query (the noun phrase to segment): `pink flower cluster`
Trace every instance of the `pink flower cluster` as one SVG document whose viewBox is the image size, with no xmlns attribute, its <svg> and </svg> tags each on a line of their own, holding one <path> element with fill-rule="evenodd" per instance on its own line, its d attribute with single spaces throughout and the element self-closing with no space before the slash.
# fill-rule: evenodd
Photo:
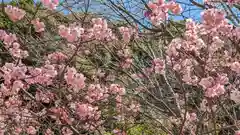
<svg viewBox="0 0 240 135">
<path fill-rule="evenodd" d="M 82 128 L 89 131 L 95 130 L 102 122 L 103 121 L 99 118 L 101 117 L 101 112 L 97 106 L 92 106 L 94 105 L 87 103 L 77 102 L 73 103 L 74 102 L 70 103 L 70 107 L 75 114 L 76 116 L 76 120 L 81 121 L 82 123 L 81 128 Z"/>
<path fill-rule="evenodd" d="M 77 93 L 78 92 L 85 87 L 85 79 L 86 79 L 83 74 L 79 73 L 78 74 L 76 70 L 73 66 L 72 68 L 68 67 L 67 70 L 67 71 L 64 76 L 65 79 L 67 83 L 73 90 L 73 92 Z"/>
<path fill-rule="evenodd" d="M 35 97 L 36 101 L 39 101 L 43 103 L 49 103 L 54 100 L 54 93 L 50 92 L 51 91 L 46 91 L 38 90 L 36 93 Z"/>
<path fill-rule="evenodd" d="M 225 93 L 225 90 L 224 85 L 228 83 L 228 79 L 226 74 L 222 74 L 224 75 L 220 75 L 217 77 L 211 77 L 211 76 L 206 78 L 202 78 L 200 82 L 199 81 L 199 85 L 201 85 L 205 91 L 205 96 L 208 97 L 213 97 L 217 96 L 217 97 Z"/>
<path fill-rule="evenodd" d="M 122 104 L 122 97 L 125 93 L 125 88 L 124 88 L 117 84 L 111 84 L 109 88 L 109 92 L 116 95 L 116 97 L 115 97 L 117 104 L 116 102 L 117 108 L 121 108 Z"/>
<path fill-rule="evenodd" d="M 73 131 L 67 127 L 63 127 L 62 130 L 61 130 L 63 135 L 73 135 Z"/>
<path fill-rule="evenodd" d="M 43 32 L 45 28 L 45 25 L 42 21 L 41 23 L 39 18 L 37 18 L 31 21 L 31 25 L 32 23 L 36 32 Z"/>
<path fill-rule="evenodd" d="M 26 66 L 23 65 L 15 66 L 15 64 L 11 63 L 4 63 L 6 64 L 2 67 L 1 68 L 2 73 L 1 76 L 2 77 L 4 78 L 4 84 L 8 86 L 12 84 L 13 83 L 11 82 L 16 80 L 15 84 L 19 84 L 17 85 L 22 87 L 19 88 L 15 87 L 14 86 L 15 90 L 18 90 L 23 87 L 21 80 L 25 78 L 26 76 L 27 69 Z"/>
<path fill-rule="evenodd" d="M 230 66 L 231 70 L 232 70 L 236 72 L 238 74 L 240 74 L 240 63 L 238 62 L 233 62 L 233 64 L 232 62 Z"/>
<path fill-rule="evenodd" d="M 90 28 L 85 30 L 77 25 L 76 23 L 72 24 L 68 27 L 61 25 L 57 28 L 59 28 L 58 32 L 61 37 L 65 38 L 68 42 L 72 43 L 77 41 L 79 38 L 86 41 L 87 40 L 91 40 L 93 39 L 103 41 L 108 41 L 115 40 L 116 38 L 112 31 L 108 26 L 107 21 L 101 18 L 93 18 L 92 21 L 92 25 L 94 25 Z M 131 37 L 132 36 L 134 36 L 136 38 L 138 38 L 138 34 L 136 29 L 135 28 L 121 27 L 119 29 L 121 34 L 122 34 L 123 41 L 127 43 L 130 41 Z"/>
<path fill-rule="evenodd" d="M 178 14 L 182 12 L 182 10 L 181 6 L 177 3 L 173 2 L 175 1 L 165 2 L 165 0 L 159 0 L 155 3 L 151 2 L 148 3 L 148 7 L 152 10 L 150 11 L 145 12 L 145 16 L 148 17 L 149 17 L 150 21 L 155 25 L 167 19 L 168 17 L 168 13 L 169 9 L 173 14 Z"/>
<path fill-rule="evenodd" d="M 52 10 L 56 9 L 57 5 L 58 7 L 59 1 L 60 0 L 41 0 L 42 4 L 49 9 Z"/>
<path fill-rule="evenodd" d="M 123 41 L 127 43 L 129 43 L 130 39 L 131 39 L 132 35 L 136 35 L 137 33 L 137 31 L 135 29 L 127 27 L 120 27 L 119 30 L 122 35 Z"/>
<path fill-rule="evenodd" d="M 127 107 L 128 111 L 132 111 L 132 112 L 136 113 L 140 111 L 140 104 L 136 102 L 132 102 L 129 107 L 128 109 Z"/>
<path fill-rule="evenodd" d="M 11 33 L 7 34 L 4 30 L 0 30 L 0 41 L 1 39 L 8 49 L 12 44 L 13 43 L 17 40 L 17 39 L 16 35 Z"/>
<path fill-rule="evenodd" d="M 16 66 L 15 64 L 11 63 L 5 63 L 5 64 L 1 69 L 2 73 L 0 76 L 4 79 L 4 83 L 1 84 L 0 93 L 0 99 L 1 97 L 0 103 L 1 105 L 0 110 L 0 133 L 8 132 L 8 126 L 14 124 L 12 127 L 16 134 L 20 133 L 24 131 L 28 132 L 30 134 L 35 133 L 35 128 L 31 127 L 32 126 L 28 127 L 28 123 L 33 123 L 30 125 L 34 126 L 38 123 L 34 120 L 34 117 L 28 107 L 25 107 L 25 106 L 21 97 L 21 95 L 19 95 L 22 91 L 26 89 L 27 84 L 23 81 L 25 77 L 25 74 L 27 70 L 26 66 L 22 65 L 20 65 Z M 29 104 L 25 105 L 29 107 Z"/>
<path fill-rule="evenodd" d="M 55 52 L 48 55 L 48 60 L 52 63 L 59 63 L 64 62 L 67 58 L 67 56 L 61 52 Z"/>
<path fill-rule="evenodd" d="M 37 132 L 38 131 L 34 128 L 36 127 L 30 126 L 26 129 L 26 132 L 30 135 L 35 135 Z"/>
<path fill-rule="evenodd" d="M 23 84 L 22 80 L 24 80 L 28 85 L 31 84 L 35 84 L 37 83 L 45 85 L 49 85 L 52 83 L 52 79 L 58 74 L 52 65 L 46 65 L 41 68 L 37 68 L 27 67 L 26 66 L 22 64 L 22 65 L 15 66 L 15 64 L 11 63 L 6 63 L 1 69 L 1 71 L 4 73 L 1 75 L 4 79 L 4 84 L 8 86 L 11 85 L 12 81 L 16 80 L 13 82 L 13 86 L 12 89 L 17 91 L 22 88 L 23 88 Z M 29 74 L 27 73 L 28 71 L 29 73 Z"/>
<path fill-rule="evenodd" d="M 232 90 L 230 96 L 231 101 L 232 100 L 237 104 L 239 104 L 240 102 L 240 91 L 236 89 L 234 90 Z"/>
<path fill-rule="evenodd" d="M 26 58 L 28 56 L 28 52 L 21 49 L 20 50 L 20 45 L 21 44 L 17 43 L 17 39 L 15 34 L 7 34 L 4 30 L 0 30 L 0 40 L 2 40 L 4 44 L 6 49 L 8 49 L 10 54 L 14 57 L 19 58 Z"/>
<path fill-rule="evenodd" d="M 97 85 L 91 84 L 90 84 L 88 88 L 86 99 L 89 101 L 87 102 L 93 103 L 91 102 L 102 100 L 107 100 L 105 99 L 109 96 L 107 92 L 108 92 L 107 88 L 103 88 L 99 85 L 101 84 L 95 84 Z"/>
<path fill-rule="evenodd" d="M 93 37 L 98 40 L 105 40 L 109 41 L 116 38 L 115 37 L 113 34 L 111 29 L 109 28 L 108 27 L 107 21 L 102 19 L 103 18 L 93 18 L 92 20 L 93 26 L 90 30 L 89 28 L 90 35 L 89 33 L 90 37 Z"/>
<path fill-rule="evenodd" d="M 76 105 L 76 113 L 81 120 L 89 120 L 87 121 L 93 120 L 97 121 L 100 117 L 101 112 L 99 110 L 98 112 L 98 107 L 95 107 L 90 104 L 86 104 L 78 103 Z"/>
<path fill-rule="evenodd" d="M 121 59 L 122 60 L 120 64 L 122 68 L 130 68 L 131 64 L 132 66 L 133 61 L 130 51 L 130 49 L 128 48 L 124 48 L 126 49 L 122 49 L 117 52 L 117 54 Z"/>
<path fill-rule="evenodd" d="M 13 43 L 11 48 L 9 48 L 9 51 L 11 55 L 17 58 L 26 58 L 28 56 L 28 52 L 26 51 L 21 50 L 20 48 L 20 44 L 16 42 L 14 43 Z"/>
<path fill-rule="evenodd" d="M 61 107 L 63 108 L 59 107 L 52 107 L 54 108 L 50 108 L 49 111 L 54 115 L 50 115 L 51 117 L 57 121 L 57 123 L 62 124 L 62 123 L 65 124 L 70 124 L 70 125 L 72 124 L 72 120 L 71 120 L 68 112 L 65 108 Z"/>
<path fill-rule="evenodd" d="M 44 85 L 48 84 L 51 80 L 46 79 L 42 77 L 42 79 L 37 78 L 42 76 L 41 75 L 35 76 L 31 76 L 34 74 L 30 71 L 34 69 L 26 66 L 20 62 L 18 65 L 14 63 L 7 63 L 2 67 L 1 68 L 1 72 L 2 72 L 0 76 L 4 79 L 4 83 L 1 84 L 1 89 L 0 96 L 2 100 L 0 100 L 1 107 L 0 116 L 5 118 L 1 121 L 0 119 L 1 123 L 11 124 L 10 122 L 14 123 L 13 129 L 16 134 L 19 134 L 23 132 L 27 132 L 29 134 L 36 134 L 37 128 L 35 127 L 38 123 L 30 110 L 31 106 L 32 108 L 32 103 L 23 103 L 26 101 L 20 97 L 23 96 L 24 98 L 24 95 L 19 95 L 24 92 L 28 93 L 27 91 L 30 86 L 29 82 L 37 84 L 42 82 L 42 81 L 46 80 L 47 81 L 43 83 Z M 42 101 L 42 103 L 48 103 L 53 100 L 53 96 L 52 94 L 48 92 L 44 94 L 43 91 L 39 91 L 40 96 L 37 91 L 36 96 L 35 96 L 37 101 Z M 43 67 L 43 71 L 44 71 L 46 77 L 51 77 L 51 70 L 50 73 L 48 69 L 44 69 L 48 67 Z M 8 126 L 6 125 L 2 127 L 0 127 L 0 130 L 5 129 L 8 131 L 5 126 Z M 31 123 L 30 126 L 29 125 L 28 127 L 29 123 Z M 8 118 L 8 121 L 4 121 L 7 120 Z M 7 97 L 9 98 L 4 98 Z"/>
<path fill-rule="evenodd" d="M 45 134 L 43 135 L 54 135 L 54 133 L 49 127 L 45 132 Z"/>
<path fill-rule="evenodd" d="M 27 76 L 25 80 L 30 84 L 34 84 L 38 83 L 44 85 L 51 85 L 53 82 L 53 80 L 56 76 L 58 74 L 56 69 L 55 66 L 50 64 L 51 63 L 46 62 L 46 64 L 39 68 L 28 67 L 30 75 Z"/>
<path fill-rule="evenodd" d="M 167 56 L 167 63 L 172 66 L 173 70 L 177 71 L 178 73 L 182 75 L 182 80 L 186 83 L 192 85 L 198 85 L 201 81 L 200 85 L 204 87 L 205 95 L 208 97 L 213 97 L 222 95 L 225 91 L 224 86 L 227 82 L 227 77 L 225 82 L 221 82 L 225 75 L 220 75 L 216 77 L 211 76 L 211 74 L 215 74 L 219 71 L 226 71 L 222 73 L 228 74 L 230 70 L 227 71 L 223 69 L 230 67 L 233 71 L 238 72 L 239 67 L 238 66 L 237 58 L 234 56 L 230 56 L 232 50 L 227 48 L 225 40 L 230 40 L 227 38 L 236 38 L 233 33 L 235 32 L 230 24 L 226 23 L 225 15 L 222 11 L 215 9 L 207 9 L 202 14 L 202 24 L 197 24 L 191 20 L 187 20 L 186 25 L 186 30 L 184 38 L 179 38 L 173 39 L 167 48 L 166 52 Z M 230 58 L 236 62 L 229 62 Z M 205 78 L 204 75 L 210 77 Z M 207 86 L 206 82 L 210 83 Z"/>
<path fill-rule="evenodd" d="M 50 127 L 45 127 L 46 121 L 52 123 L 54 128 L 61 129 L 61 133 L 65 135 L 73 135 L 73 129 L 71 128 L 90 130 L 94 130 L 102 124 L 101 115 L 102 117 L 102 109 L 108 109 L 110 102 L 108 99 L 115 98 L 114 102 L 116 102 L 116 112 L 120 112 L 125 102 L 127 107 L 124 109 L 130 112 L 138 113 L 140 109 L 140 105 L 137 101 L 128 103 L 124 98 L 125 88 L 117 84 L 112 84 L 108 87 L 99 83 L 89 85 L 85 84 L 86 78 L 83 74 L 77 72 L 77 70 L 73 67 L 69 67 L 69 63 L 65 63 L 67 56 L 61 52 L 54 52 L 48 55 L 46 59 L 39 58 L 38 62 L 42 65 L 32 65 L 34 66 L 25 65 L 25 59 L 28 55 L 28 50 L 21 50 L 26 46 L 22 46 L 16 41 L 18 40 L 15 34 L 8 33 L 5 31 L 0 29 L 0 39 L 4 46 L 10 54 L 13 59 L 12 63 L 5 63 L 5 65 L 0 68 L 0 78 L 3 79 L 0 90 L 0 134 L 6 133 L 15 134 L 27 134 L 34 135 L 41 131 L 45 135 L 54 135 L 54 130 Z M 108 26 L 107 21 L 100 18 L 92 19 L 93 27 L 87 30 L 84 29 L 75 24 L 72 24 L 67 27 L 60 24 L 58 32 L 60 36 L 72 44 L 72 48 L 76 48 L 74 42 L 81 40 L 91 39 L 99 41 L 109 41 L 116 38 Z M 13 6 L 6 6 L 5 11 L 11 20 L 15 22 L 23 18 L 26 12 Z M 121 28 L 121 33 L 125 42 L 129 42 L 132 35 L 136 36 L 137 34 L 136 30 L 131 28 Z M 46 25 L 37 18 L 31 21 L 31 23 L 37 33 L 44 32 Z M 126 60 L 123 67 L 129 67 L 132 63 L 131 52 L 130 54 L 127 49 L 119 53 L 120 57 Z M 43 5 L 50 9 L 55 9 L 58 4 L 58 0 L 42 0 Z M 101 105 L 105 102 L 104 106 Z"/>
<path fill-rule="evenodd" d="M 161 75 L 164 71 L 165 67 L 165 61 L 159 58 L 155 58 L 153 61 L 153 66 L 154 72 L 158 74 L 161 73 Z"/>
<path fill-rule="evenodd" d="M 26 12 L 23 10 L 16 7 L 10 6 L 12 5 L 7 5 L 4 9 L 6 14 L 7 14 L 11 21 L 12 20 L 14 22 L 16 22 L 20 20 L 25 16 Z"/>
<path fill-rule="evenodd" d="M 184 125 L 182 125 L 183 127 L 183 128 L 182 132 L 186 131 L 190 131 L 191 135 L 196 135 L 195 133 L 196 129 L 196 125 L 193 123 L 197 122 L 197 114 L 193 112 L 193 113 L 186 112 L 186 114 L 184 110 L 183 109 L 181 115 L 182 119 L 181 118 L 178 118 L 170 117 L 170 121 L 175 124 L 178 125 L 180 125 L 183 123 L 181 122 L 183 118 L 184 120 L 185 119 Z"/>
<path fill-rule="evenodd" d="M 65 25 L 61 25 L 59 26 L 59 30 L 58 32 L 60 36 L 64 38 L 69 42 L 76 42 L 81 36 L 84 32 L 84 29 L 78 26 L 75 25 L 77 24 L 72 24 L 68 27 L 64 26 Z"/>
<path fill-rule="evenodd" d="M 85 41 L 87 40 L 94 39 L 104 41 L 104 40 L 109 41 L 115 39 L 116 39 L 115 35 L 113 34 L 111 29 L 109 28 L 108 27 L 107 21 L 101 18 L 94 18 L 93 17 L 92 22 L 93 27 L 86 30 L 85 30 L 77 25 L 76 23 L 72 24 L 68 27 L 64 26 L 65 25 L 61 25 L 59 26 L 59 30 L 58 32 L 60 36 L 64 38 L 69 42 L 74 42 L 78 40 L 80 38 Z"/>
<path fill-rule="evenodd" d="M 239 130 L 235 132 L 235 135 L 240 135 L 240 131 Z"/>
<path fill-rule="evenodd" d="M 210 26 L 214 26 L 214 27 L 218 26 L 225 20 L 225 16 L 224 12 L 221 11 L 217 9 L 210 9 L 206 10 L 203 12 L 202 13 L 203 24 Z"/>
<path fill-rule="evenodd" d="M 111 84 L 109 88 L 109 91 L 114 94 L 124 95 L 125 93 L 125 88 L 124 88 L 117 84 Z"/>
</svg>

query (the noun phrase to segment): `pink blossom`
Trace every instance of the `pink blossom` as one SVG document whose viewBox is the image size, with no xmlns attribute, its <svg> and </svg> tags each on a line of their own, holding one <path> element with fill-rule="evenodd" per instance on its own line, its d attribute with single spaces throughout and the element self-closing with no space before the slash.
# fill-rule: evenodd
<svg viewBox="0 0 240 135">
<path fill-rule="evenodd" d="M 240 135 L 240 131 L 239 130 L 235 132 L 235 135 Z"/>
<path fill-rule="evenodd" d="M 214 79 L 212 77 L 209 77 L 201 79 L 200 83 L 198 84 L 200 85 L 205 89 L 206 89 L 212 86 L 214 82 Z"/>
<path fill-rule="evenodd" d="M 142 70 L 144 74 L 140 74 L 138 75 L 142 78 L 148 76 L 149 76 L 154 72 L 154 68 L 152 67 L 146 67 L 148 68 L 143 68 Z"/>
<path fill-rule="evenodd" d="M 56 52 L 49 54 L 48 57 L 49 60 L 55 63 L 62 62 L 66 60 L 67 58 L 67 56 L 61 52 Z"/>
<path fill-rule="evenodd" d="M 225 20 L 225 16 L 223 12 L 217 9 L 210 9 L 203 11 L 202 14 L 203 23 L 206 25 L 212 26 L 215 27 L 221 24 Z"/>
<path fill-rule="evenodd" d="M 85 82 L 84 82 L 86 78 L 85 78 L 83 74 L 79 73 L 77 73 L 75 68 L 69 68 L 68 66 L 67 70 L 67 74 L 66 72 L 64 77 L 68 85 L 70 85 L 74 92 L 78 92 L 79 90 L 84 88 L 85 86 Z"/>
<path fill-rule="evenodd" d="M 95 101 L 104 100 L 108 97 L 107 90 L 106 88 L 101 88 L 100 84 L 95 84 L 97 85 L 91 84 L 90 85 L 88 88 L 86 99 L 91 103 Z"/>
<path fill-rule="evenodd" d="M 130 68 L 131 64 L 132 66 L 133 60 L 130 58 L 125 59 L 121 64 L 121 67 L 125 69 L 126 68 Z"/>
<path fill-rule="evenodd" d="M 136 102 L 132 102 L 129 107 L 129 110 L 135 113 L 140 111 L 140 104 Z"/>
<path fill-rule="evenodd" d="M 240 91 L 236 89 L 237 90 L 232 90 L 230 95 L 230 99 L 234 101 L 235 103 L 239 104 L 240 102 Z"/>
<path fill-rule="evenodd" d="M 151 10 L 152 11 L 147 11 L 145 12 L 145 16 L 149 18 L 151 22 L 155 25 L 157 25 L 168 18 L 168 10 L 171 10 L 173 14 L 178 14 L 182 12 L 182 8 L 181 8 L 180 4 L 178 4 L 173 1 L 169 2 L 170 3 L 165 3 L 165 1 L 163 0 L 158 0 L 158 1 L 154 3 L 150 1 L 148 4 L 148 6 Z"/>
<path fill-rule="evenodd" d="M 182 45 L 183 40 L 179 38 L 175 38 L 177 39 L 173 39 L 171 43 L 169 45 L 166 51 L 166 52 L 169 57 L 177 57 L 179 53 L 177 50 L 178 49 L 180 49 Z"/>
<path fill-rule="evenodd" d="M 37 18 L 31 21 L 31 22 L 34 26 L 35 31 L 38 32 L 43 32 L 45 28 L 45 26 L 43 22 L 42 21 L 41 23 L 39 18 Z"/>
<path fill-rule="evenodd" d="M 28 56 L 28 52 L 24 50 L 20 49 L 20 44 L 16 42 L 17 40 L 17 38 L 15 34 L 7 34 L 5 31 L 1 30 L 0 32 L 1 36 L 0 34 L 0 40 L 4 40 L 3 41 L 4 44 L 6 49 L 8 49 L 9 53 L 14 57 L 19 58 L 26 58 Z"/>
<path fill-rule="evenodd" d="M 58 33 L 59 35 L 63 37 L 67 37 L 70 31 L 69 28 L 68 28 L 63 25 L 61 25 L 57 28 L 59 28 Z"/>
<path fill-rule="evenodd" d="M 201 79 L 201 82 L 200 80 L 199 85 L 201 85 L 205 91 L 205 95 L 208 97 L 212 97 L 219 96 L 225 93 L 225 89 L 224 86 L 228 81 L 228 79 L 226 75 L 219 75 L 218 77 L 214 78 L 210 77 Z"/>
<path fill-rule="evenodd" d="M 224 42 L 218 37 L 213 37 L 213 41 L 210 47 L 209 48 L 209 53 L 213 55 L 213 53 L 220 49 L 224 46 Z"/>
<path fill-rule="evenodd" d="M 9 33 L 11 34 L 5 34 L 3 37 L 3 41 L 7 48 L 9 48 L 11 44 L 12 45 L 17 39 L 17 38 L 15 34 L 13 34 Z"/>
<path fill-rule="evenodd" d="M 124 48 L 126 49 L 122 49 L 117 52 L 117 55 L 120 57 L 127 58 L 131 56 L 131 53 L 129 48 Z"/>
<path fill-rule="evenodd" d="M 44 135 L 54 135 L 54 132 L 49 128 L 45 131 Z"/>
<path fill-rule="evenodd" d="M 113 131 L 114 135 L 127 135 L 126 132 L 122 131 L 118 129 L 114 129 Z"/>
<path fill-rule="evenodd" d="M 158 3 L 156 4 L 160 5 L 164 4 L 165 0 L 158 0 Z"/>
<path fill-rule="evenodd" d="M 13 91 L 16 91 L 16 93 L 21 89 L 22 89 L 24 85 L 21 81 L 17 80 L 18 81 L 14 81 L 12 88 Z"/>
<path fill-rule="evenodd" d="M 37 131 L 33 126 L 29 126 L 26 130 L 28 134 L 33 135 L 34 135 L 38 132 Z"/>
<path fill-rule="evenodd" d="M 54 66 L 55 65 L 53 65 L 46 63 L 45 65 L 40 68 L 33 68 L 29 67 L 30 77 L 27 78 L 26 81 L 31 84 L 36 83 L 38 83 L 44 85 L 48 85 L 52 84 L 52 81 L 57 74 L 57 72 Z"/>
<path fill-rule="evenodd" d="M 74 42 L 78 40 L 84 32 L 84 29 L 78 26 L 75 25 L 77 24 L 72 24 L 68 27 L 64 26 L 65 25 L 61 25 L 57 28 L 59 28 L 59 31 L 58 32 L 60 36 L 64 38 L 69 42 Z"/>
<path fill-rule="evenodd" d="M 25 15 L 26 14 L 25 11 L 16 7 L 10 6 L 12 5 L 6 5 L 8 6 L 4 8 L 5 12 L 8 16 L 10 19 L 11 20 L 14 22 L 21 20 Z"/>
<path fill-rule="evenodd" d="M 46 7 L 51 10 L 52 10 L 56 9 L 57 5 L 58 7 L 59 1 L 60 0 L 41 0 L 41 1 L 45 7 Z"/>
<path fill-rule="evenodd" d="M 115 97 L 116 102 L 118 103 L 122 103 L 122 96 L 118 95 Z"/>
<path fill-rule="evenodd" d="M 17 80 L 24 79 L 26 76 L 27 69 L 26 66 L 22 65 L 16 66 L 12 63 L 5 63 L 5 65 L 0 69 L 4 72 L 3 73 L 1 76 L 4 78 L 4 82 L 6 85 L 10 85 L 11 84 L 11 80 Z M 22 86 L 20 85 L 15 85 L 18 86 Z M 19 84 L 21 83 L 17 83 L 15 84 Z"/>
<path fill-rule="evenodd" d="M 132 28 L 124 27 L 120 27 L 119 30 L 122 35 L 122 37 L 124 41 L 124 42 L 128 43 L 130 40 L 132 35 L 136 33 L 136 30 Z"/>
<path fill-rule="evenodd" d="M 172 1 L 167 4 L 167 5 L 170 11 L 174 14 L 180 14 L 182 11 L 181 5 Z"/>
<path fill-rule="evenodd" d="M 239 62 L 235 62 L 230 65 L 231 69 L 232 70 L 239 74 L 240 72 L 240 63 Z"/>
<path fill-rule="evenodd" d="M 190 113 L 190 119 L 188 120 L 193 121 L 197 120 L 197 116 L 196 113 Z"/>
<path fill-rule="evenodd" d="M 89 120 L 98 120 L 100 117 L 100 112 L 98 111 L 98 107 L 95 107 L 90 104 L 86 104 L 78 103 L 76 106 L 76 113 L 79 117 L 80 119 L 84 120 L 88 119 Z"/>
<path fill-rule="evenodd" d="M 155 58 L 153 61 L 153 64 L 154 68 L 153 66 L 155 73 L 163 73 L 164 71 L 165 65 L 165 61 L 159 58 Z"/>
<path fill-rule="evenodd" d="M 68 124 L 72 124 L 72 122 L 67 111 L 66 110 L 66 109 L 59 107 L 53 107 L 55 108 L 50 108 L 49 111 L 53 113 L 55 116 L 52 118 L 58 118 L 63 122 Z M 56 116 L 58 117 L 55 117 Z"/>
<path fill-rule="evenodd" d="M 63 135 L 73 135 L 73 131 L 67 127 L 63 127 L 62 130 L 61 130 Z"/>
<path fill-rule="evenodd" d="M 18 127 L 16 128 L 14 128 L 14 135 L 20 135 L 20 133 L 24 130 L 22 128 Z"/>
<path fill-rule="evenodd" d="M 50 103 L 54 98 L 54 94 L 48 91 L 45 92 L 45 91 L 38 90 L 36 93 L 35 97 L 37 101 L 40 101 L 44 103 Z"/>
<path fill-rule="evenodd" d="M 0 40 L 4 40 L 4 38 L 7 34 L 5 31 L 0 29 Z"/>
<path fill-rule="evenodd" d="M 103 18 L 93 18 L 92 20 L 93 26 L 90 30 L 89 34 L 92 36 L 88 36 L 91 37 L 93 36 L 95 39 L 100 40 L 106 40 L 108 41 L 116 38 L 115 37 L 113 34 L 111 29 L 109 28 L 108 27 L 107 21 L 102 19 Z"/>
<path fill-rule="evenodd" d="M 117 84 L 111 84 L 109 90 L 114 94 L 124 95 L 125 93 L 125 88 L 124 88 Z"/>
<path fill-rule="evenodd" d="M 220 84 L 216 85 L 212 88 L 208 89 L 205 93 L 206 96 L 208 97 L 212 97 L 221 95 L 225 93 L 225 89 L 223 85 L 218 85 Z"/>
<path fill-rule="evenodd" d="M 13 42 L 12 48 L 9 48 L 9 51 L 11 55 L 17 58 L 26 58 L 28 56 L 28 52 L 20 49 L 20 45 L 19 44 L 15 42 L 14 44 Z"/>
</svg>

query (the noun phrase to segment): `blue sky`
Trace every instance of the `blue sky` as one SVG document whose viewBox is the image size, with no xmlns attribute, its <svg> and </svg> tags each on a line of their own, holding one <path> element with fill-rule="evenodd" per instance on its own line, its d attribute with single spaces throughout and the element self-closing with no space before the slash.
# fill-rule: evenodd
<svg viewBox="0 0 240 135">
<path fill-rule="evenodd" d="M 179 16 L 173 16 L 173 19 L 180 20 L 185 19 L 183 18 L 188 18 L 190 17 L 194 19 L 198 19 L 200 18 L 200 14 L 202 10 L 201 9 L 196 7 L 196 6 L 191 5 L 191 2 L 188 0 L 175 0 L 181 4 L 184 10 L 183 14 L 181 14 L 185 17 Z M 123 0 L 124 5 L 126 9 L 135 13 L 136 13 L 137 12 L 139 16 L 142 15 L 143 15 L 142 10 L 140 11 L 139 9 L 144 7 L 139 7 L 135 6 L 138 4 L 135 4 L 141 0 Z M 96 13 L 101 13 L 110 14 L 109 12 L 109 8 L 103 6 L 98 2 L 96 2 L 100 0 L 91 0 L 90 9 L 92 11 Z M 86 4 L 88 0 L 82 0 L 82 4 L 77 6 L 82 7 L 84 7 L 84 4 Z M 202 3 L 203 0 L 195 0 L 196 2 L 201 3 Z M 66 14 L 68 14 L 68 11 L 66 10 L 63 12 Z M 76 8 L 76 10 L 82 10 L 78 8 L 78 9 Z M 144 1 L 148 1 L 150 0 L 146 0 Z M 114 0 L 116 1 L 118 0 Z M 135 12 L 134 11 L 135 9 Z"/>
<path fill-rule="evenodd" d="M 171 19 L 178 20 L 182 20 L 190 17 L 196 20 L 199 20 L 200 18 L 201 9 L 196 7 L 197 6 L 192 6 L 190 1 L 188 0 L 176 0 L 179 4 L 180 2 L 182 6 L 184 10 L 184 11 L 181 16 L 170 16 Z M 100 4 L 101 3 L 97 2 L 101 0 L 90 0 L 91 1 L 90 6 L 90 11 L 97 13 L 104 14 L 109 16 L 113 16 L 114 14 L 110 9 Z M 125 8 L 135 14 L 137 14 L 134 16 L 139 16 L 139 18 L 143 18 L 143 9 L 139 10 L 140 8 L 144 8 L 142 7 L 137 7 L 137 2 L 142 1 L 140 0 L 123 0 Z M 88 0 L 77 0 L 83 2 L 80 4 L 78 4 L 78 7 L 74 7 L 75 11 L 77 11 L 81 12 L 82 9 L 83 11 L 84 6 L 87 2 Z M 67 10 L 63 10 L 61 11 L 65 14 L 67 14 L 70 12 Z M 196 2 L 201 3 L 204 1 L 202 0 L 195 0 Z M 12 0 L 4 0 L 4 2 L 8 2 Z M 73 1 L 75 0 L 66 0 L 69 2 Z M 36 1 L 41 1 L 39 0 L 33 0 Z M 144 1 L 148 1 L 150 0 L 146 0 Z M 61 10 L 61 8 L 58 9 Z M 118 0 L 113 0 L 116 1 Z M 108 0 L 104 0 L 106 1 Z M 142 5 L 143 7 L 143 4 Z"/>
</svg>

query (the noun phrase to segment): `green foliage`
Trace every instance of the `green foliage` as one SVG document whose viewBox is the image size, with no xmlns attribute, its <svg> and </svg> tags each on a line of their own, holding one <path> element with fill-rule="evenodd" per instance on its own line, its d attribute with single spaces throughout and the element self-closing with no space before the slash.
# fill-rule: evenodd
<svg viewBox="0 0 240 135">
<path fill-rule="evenodd" d="M 143 124 L 137 124 L 127 130 L 127 135 L 167 135 L 165 132 L 161 131 L 160 132 L 155 129 L 152 127 L 149 126 L 151 125 Z M 103 135 L 114 135 L 110 132 L 104 132 Z"/>
<path fill-rule="evenodd" d="M 12 21 L 10 21 L 8 17 L 7 18 L 3 12 L 0 12 L 0 28 L 6 28 L 10 29 L 13 25 Z"/>
<path fill-rule="evenodd" d="M 104 132 L 106 133 L 103 133 L 103 135 L 112 135 L 112 134 L 108 132 Z"/>
<path fill-rule="evenodd" d="M 129 135 L 157 135 L 155 134 L 162 135 L 167 135 L 166 133 L 162 132 L 157 133 L 156 130 L 157 129 L 154 129 L 148 125 L 146 124 L 139 124 L 137 125 L 136 125 L 128 130 L 127 133 Z"/>
<path fill-rule="evenodd" d="M 3 29 L 10 29 L 12 28 L 14 24 L 13 23 L 7 16 L 4 12 L 4 7 L 9 4 L 10 5 L 14 6 L 18 6 L 18 7 L 23 9 L 28 13 L 33 14 L 34 12 L 34 2 L 31 0 L 14 0 L 12 1 L 8 2 L 10 3 L 2 3 L 1 5 L 1 9 L 2 11 L 0 13 L 0 28 Z"/>
</svg>

